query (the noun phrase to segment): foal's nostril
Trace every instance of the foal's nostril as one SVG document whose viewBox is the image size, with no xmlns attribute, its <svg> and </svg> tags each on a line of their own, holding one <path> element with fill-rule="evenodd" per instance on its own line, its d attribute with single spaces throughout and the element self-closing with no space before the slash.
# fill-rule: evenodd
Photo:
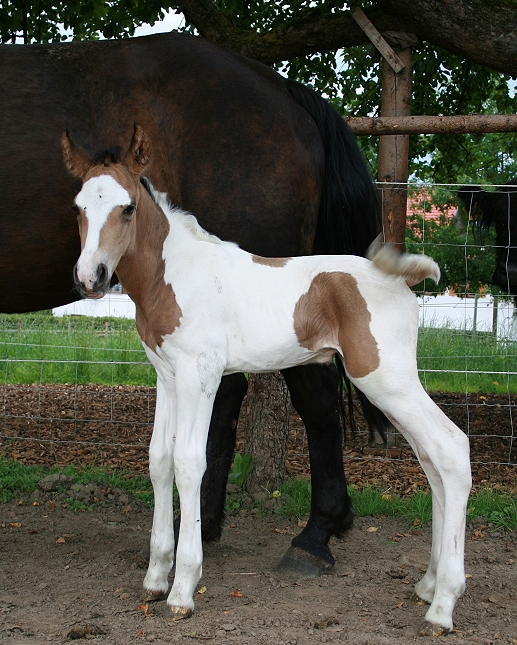
<svg viewBox="0 0 517 645">
<path fill-rule="evenodd" d="M 98 268 L 97 275 L 97 285 L 102 286 L 107 282 L 108 278 L 108 271 L 106 265 L 102 264 L 100 264 Z"/>
<path fill-rule="evenodd" d="M 79 284 L 80 282 L 79 277 L 78 279 L 78 274 L 77 263 L 74 267 L 73 272 L 73 277 L 75 284 Z"/>
</svg>

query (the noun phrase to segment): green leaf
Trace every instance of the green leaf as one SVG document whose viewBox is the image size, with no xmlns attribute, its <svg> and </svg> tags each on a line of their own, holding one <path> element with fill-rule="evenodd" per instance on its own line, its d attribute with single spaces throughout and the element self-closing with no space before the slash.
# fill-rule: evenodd
<svg viewBox="0 0 517 645">
<path fill-rule="evenodd" d="M 242 487 L 247 476 L 251 470 L 253 460 L 252 455 L 248 453 L 244 457 L 237 453 L 234 459 L 233 469 L 228 478 L 228 482 Z"/>
</svg>

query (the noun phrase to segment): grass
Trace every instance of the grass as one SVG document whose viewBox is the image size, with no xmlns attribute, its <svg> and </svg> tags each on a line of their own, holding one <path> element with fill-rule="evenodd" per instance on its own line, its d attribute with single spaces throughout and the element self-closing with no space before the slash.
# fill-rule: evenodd
<svg viewBox="0 0 517 645">
<path fill-rule="evenodd" d="M 422 382 L 428 391 L 469 392 L 496 393 L 502 394 L 517 392 L 517 379 L 511 377 L 517 372 L 517 342 L 509 340 L 497 340 L 492 333 L 482 332 L 475 333 L 445 328 L 429 328 L 420 329 L 418 347 L 418 365 Z"/>
<path fill-rule="evenodd" d="M 28 466 L 14 460 L 0 457 L 0 503 L 5 503 L 18 496 L 24 497 L 30 495 L 37 487 L 39 481 L 48 475 L 57 473 L 74 478 L 74 483 L 81 484 L 107 484 L 112 488 L 121 488 L 127 491 L 149 506 L 153 505 L 153 495 L 151 482 L 148 478 L 138 474 L 116 469 L 92 467 L 87 467 L 80 469 L 72 465 L 61 468 L 56 467 L 50 468 L 35 466 Z"/>
<path fill-rule="evenodd" d="M 359 517 L 376 516 L 386 516 L 390 517 L 401 516 L 405 517 L 410 525 L 416 520 L 420 523 L 430 522 L 431 516 L 431 495 L 418 490 L 414 495 L 406 497 L 387 495 L 378 489 L 369 486 L 361 488 L 349 486 L 348 490 L 351 497 L 355 515 Z M 281 494 L 276 512 L 286 517 L 302 517 L 310 511 L 311 485 L 308 480 L 299 478 L 290 478 L 285 482 L 280 490 Z"/>
<path fill-rule="evenodd" d="M 355 515 L 359 517 L 379 516 L 404 518 L 409 526 L 430 523 L 432 516 L 432 502 L 430 493 L 419 491 L 409 496 L 386 495 L 380 490 L 369 486 L 361 488 L 349 486 L 349 493 L 351 497 Z M 467 509 L 467 520 L 483 520 L 493 530 L 517 530 L 517 497 L 508 491 L 499 491 L 487 487 L 475 491 L 470 497 Z M 280 490 L 279 504 L 274 511 L 287 518 L 297 517 L 301 518 L 309 513 L 311 486 L 307 479 L 291 478 L 283 484 Z"/>
<path fill-rule="evenodd" d="M 48 314 L 36 313 L 20 315 L 0 315 L 0 365 L 4 382 L 11 384 L 24 383 L 69 383 L 109 385 L 156 385 L 155 373 L 149 364 L 141 343 L 133 320 L 114 318 L 94 318 L 75 316 L 56 318 Z"/>
<path fill-rule="evenodd" d="M 112 318 L 92 318 L 77 316 L 58 318 L 42 313 L 18 315 L 0 315 L 0 379 L 9 384 L 28 383 L 70 383 L 106 385 L 155 385 L 156 379 L 154 371 L 149 364 L 132 320 Z M 497 340 L 492 334 L 484 332 L 473 333 L 445 328 L 426 327 L 419 331 L 418 364 L 422 381 L 428 391 L 502 393 L 517 392 L 517 379 L 511 377 L 517 370 L 517 343 L 510 340 Z"/>
<path fill-rule="evenodd" d="M 123 488 L 151 508 L 153 504 L 152 486 L 148 478 L 126 471 L 104 468 L 91 468 L 78 469 L 70 465 L 63 469 L 26 466 L 14 460 L 0 458 L 0 502 L 5 503 L 14 499 L 28 497 L 37 487 L 39 480 L 50 474 L 59 473 L 73 477 L 76 484 L 107 484 L 113 488 Z M 349 490 L 356 516 L 402 517 L 411 526 L 428 523 L 431 519 L 431 495 L 422 491 L 406 497 L 387 495 L 380 490 L 370 487 L 361 488 L 350 486 Z M 476 491 L 470 498 L 467 511 L 467 520 L 480 520 L 494 530 L 517 530 L 517 498 L 508 491 L 483 488 Z M 290 477 L 270 499 L 253 504 L 263 514 L 274 513 L 286 518 L 303 518 L 310 510 L 311 485 L 307 479 Z M 226 512 L 236 512 L 242 508 L 249 508 L 249 497 L 238 492 L 227 499 Z M 84 506 L 76 500 L 69 499 L 70 510 L 78 510 Z"/>
</svg>

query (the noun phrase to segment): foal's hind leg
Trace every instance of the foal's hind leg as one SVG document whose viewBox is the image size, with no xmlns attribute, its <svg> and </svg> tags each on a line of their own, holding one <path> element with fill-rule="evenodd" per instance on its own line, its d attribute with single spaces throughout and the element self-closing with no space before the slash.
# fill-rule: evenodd
<svg viewBox="0 0 517 645">
<path fill-rule="evenodd" d="M 303 420 L 307 434 L 309 446 L 312 491 L 310 517 L 301 534 L 294 538 L 291 546 L 278 565 L 278 570 L 306 576 L 318 576 L 334 567 L 334 558 L 327 544 L 332 534 L 339 535 L 352 526 L 353 518 L 350 499 L 348 495 L 342 460 L 342 432 L 340 424 L 338 406 L 338 389 L 339 375 L 335 366 L 313 365 L 282 370 L 293 404 Z"/>
<path fill-rule="evenodd" d="M 421 386 L 415 368 L 413 378 L 407 375 L 395 382 L 396 369 L 390 372 L 374 373 L 358 380 L 358 384 L 368 396 L 388 417 L 413 447 L 430 483 L 433 494 L 433 544 L 429 568 L 423 579 L 416 586 L 415 591 L 418 596 L 431 603 L 420 633 L 433 635 L 449 632 L 453 628 L 452 614 L 456 601 L 465 589 L 464 554 L 466 509 L 471 483 L 468 437 L 447 418 L 428 396 Z"/>
</svg>

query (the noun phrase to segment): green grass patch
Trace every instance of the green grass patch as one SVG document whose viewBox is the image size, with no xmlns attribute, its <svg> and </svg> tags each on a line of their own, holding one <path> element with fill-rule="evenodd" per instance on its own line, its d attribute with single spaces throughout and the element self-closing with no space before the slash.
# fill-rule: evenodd
<svg viewBox="0 0 517 645">
<path fill-rule="evenodd" d="M 500 393 L 517 392 L 517 379 L 510 377 L 509 372 L 517 372 L 517 342 L 505 339 L 499 341 L 493 334 L 486 332 L 469 332 L 443 327 L 439 328 L 428 327 L 419 329 L 418 350 L 417 354 L 421 380 L 425 388 L 430 391 Z"/>
<path fill-rule="evenodd" d="M 41 313 L 14 315 L 0 314 L 0 368 L 3 373 L 3 381 L 10 384 L 23 383 L 70 383 L 108 385 L 156 385 L 155 372 L 148 362 L 133 320 L 114 318 L 94 318 L 78 316 L 67 316 L 59 318 Z"/>
<path fill-rule="evenodd" d="M 421 491 L 417 491 L 413 496 L 407 497 L 393 496 L 384 494 L 379 490 L 369 486 L 361 488 L 354 486 L 349 486 L 348 491 L 351 496 L 354 512 L 357 517 L 376 516 L 386 516 L 390 517 L 401 516 L 407 519 L 408 524 L 413 524 L 417 519 L 421 524 L 431 521 L 431 496 Z M 289 478 L 283 485 L 280 490 L 281 495 L 278 507 L 275 512 L 287 517 L 302 517 L 310 511 L 311 485 L 308 480 L 301 478 Z"/>
<path fill-rule="evenodd" d="M 138 474 L 116 469 L 105 468 L 87 467 L 80 469 L 72 465 L 61 468 L 56 467 L 50 468 L 35 466 L 26 466 L 14 460 L 0 457 L 0 502 L 5 503 L 12 500 L 17 495 L 28 496 L 36 489 L 39 481 L 48 475 L 58 473 L 75 478 L 73 483 L 82 484 L 92 483 L 102 485 L 106 484 L 113 488 L 123 488 L 149 507 L 153 506 L 154 499 L 152 487 L 150 480 Z"/>
<path fill-rule="evenodd" d="M 385 494 L 380 490 L 369 486 L 361 488 L 350 485 L 348 489 L 352 500 L 354 512 L 357 517 L 379 516 L 390 517 L 403 517 L 409 526 L 429 523 L 432 518 L 432 499 L 430 494 L 422 491 L 406 497 Z M 472 520 L 482 518 L 492 529 L 517 530 L 517 497 L 508 492 L 494 490 L 490 488 L 481 488 L 470 496 L 467 511 L 467 519 Z M 300 478 L 289 478 L 280 489 L 281 496 L 275 512 L 287 518 L 295 517 L 302 518 L 310 511 L 311 484 L 308 480 Z"/>
<path fill-rule="evenodd" d="M 153 507 L 153 495 L 151 482 L 147 477 L 131 472 L 116 469 L 89 467 L 80 470 L 74 466 L 47 468 L 36 466 L 26 466 L 14 460 L 0 457 L 0 502 L 5 503 L 12 500 L 17 495 L 28 495 L 36 489 L 39 481 L 49 474 L 60 473 L 74 478 L 74 484 L 106 484 L 113 488 L 121 488 L 129 492 L 149 507 Z M 418 490 L 414 495 L 405 497 L 388 495 L 373 487 L 364 487 L 348 486 L 356 516 L 361 517 L 371 516 L 402 517 L 411 525 L 430 523 L 432 514 L 431 494 Z M 467 520 L 481 519 L 493 529 L 517 530 L 517 497 L 508 492 L 483 487 L 470 497 L 467 512 Z M 311 484 L 307 479 L 294 477 L 286 480 L 278 492 L 270 497 L 276 501 L 274 508 L 259 503 L 258 508 L 263 512 L 273 512 L 287 518 L 304 517 L 310 510 Z M 245 506 L 242 500 L 246 493 L 240 493 L 228 499 L 227 511 L 234 512 Z"/>
<path fill-rule="evenodd" d="M 148 362 L 133 320 L 110 318 L 93 318 L 78 316 L 55 317 L 41 313 L 18 315 L 0 314 L 0 373 L 5 383 L 77 383 L 81 384 L 154 386 L 156 382 L 155 372 Z M 497 340 L 491 333 L 483 332 L 474 333 L 454 329 L 426 327 L 419 330 L 418 363 L 421 380 L 428 391 L 502 393 L 517 392 L 517 379 L 510 378 L 509 373 L 517 372 L 517 342 L 509 340 Z"/>
<path fill-rule="evenodd" d="M 495 529 L 512 530 L 517 529 L 517 497 L 506 492 L 497 491 L 487 488 L 479 491 L 470 498 L 467 513 L 467 518 L 473 520 L 481 517 L 490 526 Z"/>
<path fill-rule="evenodd" d="M 17 492 L 25 493 L 29 494 L 35 490 L 40 479 L 50 473 L 46 469 L 33 466 L 26 466 L 16 461 L 0 458 L 0 502 L 5 503 L 11 500 Z"/>
</svg>

